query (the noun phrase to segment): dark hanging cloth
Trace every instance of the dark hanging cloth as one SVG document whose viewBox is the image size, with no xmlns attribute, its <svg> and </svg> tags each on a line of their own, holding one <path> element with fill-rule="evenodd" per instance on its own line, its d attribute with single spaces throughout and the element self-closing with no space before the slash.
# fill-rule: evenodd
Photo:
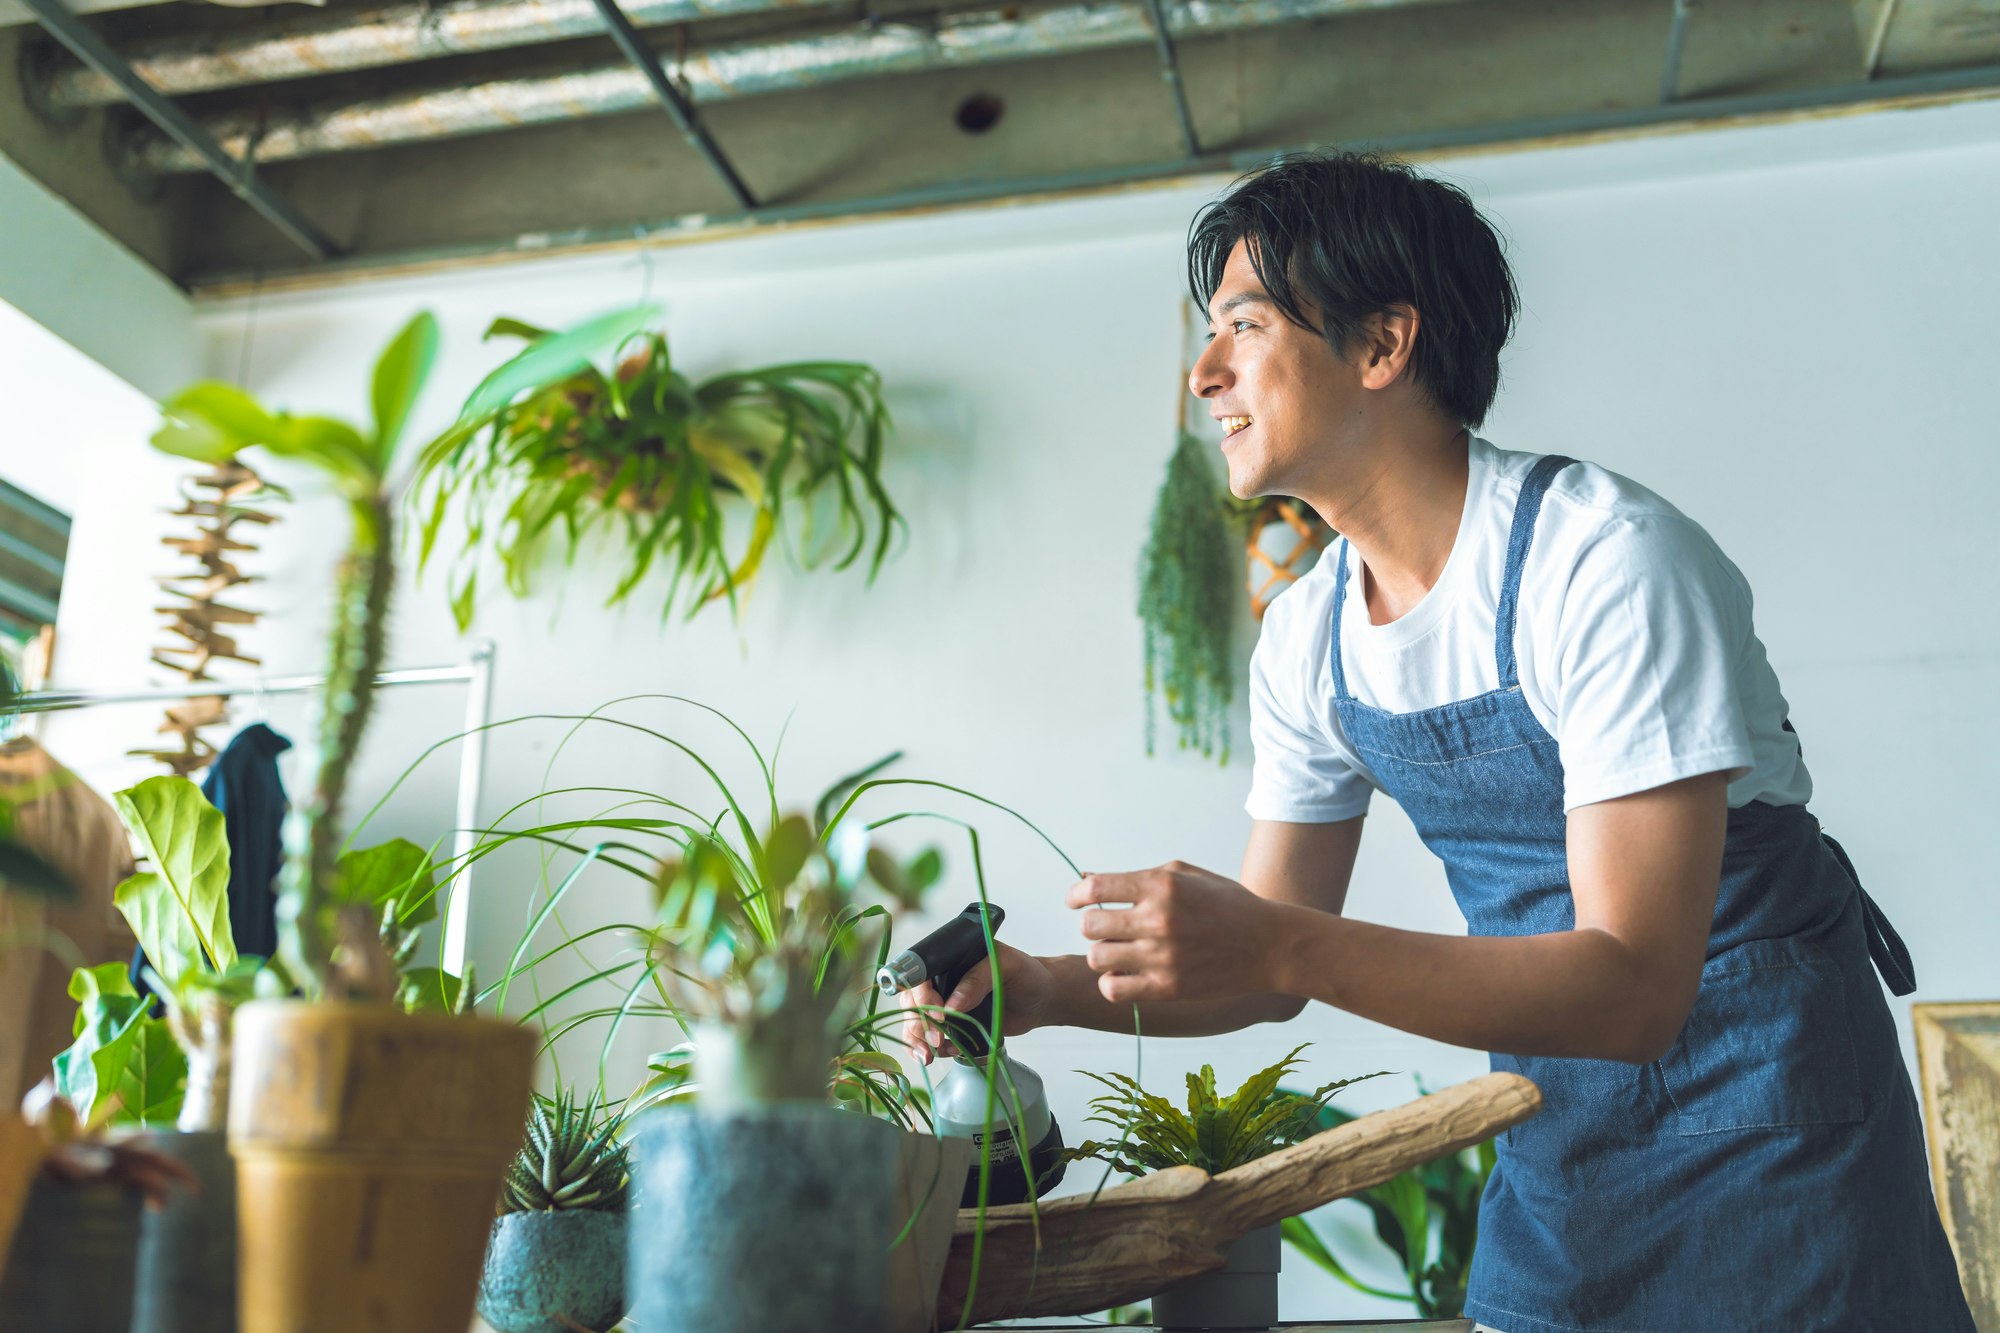
<svg viewBox="0 0 2000 1333">
<path fill-rule="evenodd" d="M 274 882 L 282 861 L 282 830 L 289 803 L 277 767 L 277 757 L 293 746 L 291 741 L 260 722 L 243 728 L 217 757 L 201 787 L 204 795 L 224 815 L 230 852 L 229 912 L 237 953 L 269 958 L 276 952 L 277 939 Z"/>
<path fill-rule="evenodd" d="M 228 899 L 231 930 L 238 954 L 269 958 L 275 953 L 277 941 L 274 882 L 282 860 L 282 828 L 289 805 L 277 764 L 277 757 L 293 746 L 291 741 L 262 723 L 253 723 L 236 734 L 213 762 L 200 790 L 223 815 L 230 856 Z M 138 975 L 144 956 L 135 954 L 131 971 L 143 994 L 148 992 Z"/>
</svg>

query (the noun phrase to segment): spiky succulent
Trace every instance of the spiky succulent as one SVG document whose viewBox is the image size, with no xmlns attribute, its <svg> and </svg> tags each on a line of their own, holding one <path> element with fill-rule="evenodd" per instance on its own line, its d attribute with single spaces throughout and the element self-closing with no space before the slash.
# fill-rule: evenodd
<svg viewBox="0 0 2000 1333">
<path fill-rule="evenodd" d="M 559 1089 L 554 1099 L 538 1096 L 527 1126 L 527 1139 L 511 1163 L 503 1183 L 500 1212 L 583 1210 L 612 1211 L 623 1206 L 629 1179 L 628 1145 L 618 1138 L 623 1116 L 600 1103 L 595 1096 L 579 1106 L 571 1090 Z"/>
</svg>

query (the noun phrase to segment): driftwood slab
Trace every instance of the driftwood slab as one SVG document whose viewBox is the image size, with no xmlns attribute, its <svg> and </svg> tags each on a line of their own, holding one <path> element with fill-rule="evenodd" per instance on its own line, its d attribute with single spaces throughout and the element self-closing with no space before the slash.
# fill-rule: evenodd
<svg viewBox="0 0 2000 1333">
<path fill-rule="evenodd" d="M 1914 1004 L 1913 1021 L 1922 1083 L 1925 1124 L 1937 1202 L 1958 1262 L 1964 1290 L 1979 1330 L 2000 1330 L 2000 1001 Z"/>
<path fill-rule="evenodd" d="M 1149 1297 L 1176 1280 L 1222 1268 L 1228 1247 L 1241 1235 L 1389 1180 L 1411 1168 L 1483 1141 L 1539 1112 L 1542 1097 L 1533 1083 L 1517 1074 L 1492 1073 L 1341 1126 L 1214 1178 L 1194 1166 L 1175 1167 L 1119 1186 L 1044 1202 L 1037 1219 L 1026 1204 L 987 1209 L 983 1237 L 976 1212 L 961 1210 L 937 1310 L 941 1321 L 959 1322 L 971 1290 L 970 1321 L 1085 1314 Z M 971 1280 L 975 1249 L 980 1263 L 976 1289 Z"/>
</svg>

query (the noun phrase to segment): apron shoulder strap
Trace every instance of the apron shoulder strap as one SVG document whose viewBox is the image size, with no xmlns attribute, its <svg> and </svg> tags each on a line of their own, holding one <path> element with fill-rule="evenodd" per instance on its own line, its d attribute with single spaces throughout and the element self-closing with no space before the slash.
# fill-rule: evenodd
<svg viewBox="0 0 2000 1333">
<path fill-rule="evenodd" d="M 1522 483 L 1511 527 L 1496 617 L 1496 659 L 1500 689 L 1507 689 L 1518 685 L 1515 639 L 1521 577 L 1544 498 L 1556 474 L 1576 460 L 1561 455 L 1547 455 L 1538 460 Z"/>
</svg>

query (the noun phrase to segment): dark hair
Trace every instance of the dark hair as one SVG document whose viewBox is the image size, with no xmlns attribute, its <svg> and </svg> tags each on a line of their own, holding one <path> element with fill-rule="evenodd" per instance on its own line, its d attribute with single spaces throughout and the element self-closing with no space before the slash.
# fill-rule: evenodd
<svg viewBox="0 0 2000 1333">
<path fill-rule="evenodd" d="M 1342 357 L 1368 317 L 1405 303 L 1420 313 L 1419 331 L 1409 367 L 1414 381 L 1438 407 L 1466 426 L 1478 426 L 1492 406 L 1499 382 L 1499 354 L 1512 332 L 1519 300 L 1499 236 L 1461 189 L 1418 174 L 1405 163 L 1362 152 L 1305 152 L 1285 155 L 1197 214 L 1188 232 L 1189 289 L 1205 312 L 1236 242 L 1244 240 L 1262 285 L 1286 319 L 1323 336 Z M 1306 312 L 1308 304 L 1323 322 L 1316 325 Z"/>
</svg>

